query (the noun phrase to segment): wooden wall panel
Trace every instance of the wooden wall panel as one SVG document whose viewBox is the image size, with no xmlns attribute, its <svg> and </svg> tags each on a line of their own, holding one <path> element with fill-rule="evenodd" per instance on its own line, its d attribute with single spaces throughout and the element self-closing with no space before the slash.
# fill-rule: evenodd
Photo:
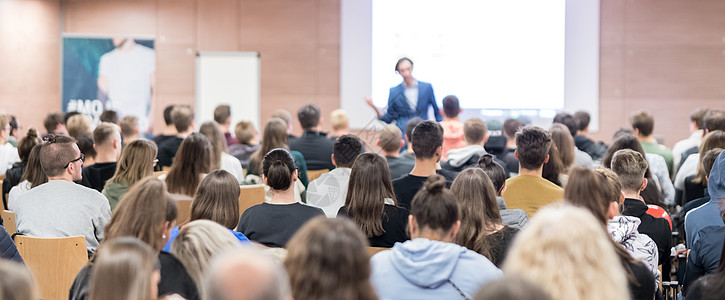
<svg viewBox="0 0 725 300">
<path fill-rule="evenodd" d="M 239 1 L 233 0 L 208 0 L 204 1 L 199 1 L 197 5 L 197 30 L 198 34 L 197 47 L 198 51 L 238 51 L 240 45 L 239 40 L 239 33 L 241 29 L 239 22 L 240 5 Z"/>
<path fill-rule="evenodd" d="M 89 33 L 108 35 L 122 35 L 131 34 L 156 35 L 156 13 L 157 1 L 137 0 L 139 1 L 121 0 L 96 1 L 86 0 L 84 1 L 62 1 L 62 12 L 64 24 L 63 30 L 66 32 Z"/>
</svg>

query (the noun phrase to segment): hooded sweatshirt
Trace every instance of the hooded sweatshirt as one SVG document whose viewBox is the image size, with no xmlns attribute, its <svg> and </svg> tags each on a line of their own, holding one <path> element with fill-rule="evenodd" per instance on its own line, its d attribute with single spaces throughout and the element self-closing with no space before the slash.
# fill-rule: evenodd
<svg viewBox="0 0 725 300">
<path fill-rule="evenodd" d="M 610 235 L 615 242 L 622 245 L 635 260 L 641 260 L 647 267 L 654 276 L 656 283 L 659 283 L 660 277 L 660 273 L 658 269 L 658 253 L 656 243 L 648 236 L 638 232 L 638 228 L 641 222 L 639 218 L 628 216 L 616 216 L 608 222 L 607 228 Z"/>
<path fill-rule="evenodd" d="M 687 242 L 687 247 L 691 249 L 699 238 L 697 232 L 708 226 L 725 226 L 720 215 L 719 202 L 721 199 L 725 199 L 725 155 L 723 151 L 716 159 L 708 177 L 708 192 L 710 196 L 710 201 L 703 205 L 688 212 L 685 218 L 685 227 Z"/>
<path fill-rule="evenodd" d="M 111 210 L 113 211 L 117 205 L 120 199 L 129 189 L 128 185 L 116 183 L 110 183 L 102 190 L 102 194 L 108 199 Z"/>
<path fill-rule="evenodd" d="M 469 145 L 462 148 L 456 149 L 451 149 L 447 154 L 448 161 L 447 162 L 451 167 L 455 168 L 459 168 L 465 165 L 471 158 L 475 156 L 477 161 L 477 158 L 487 153 L 482 145 Z"/>
<path fill-rule="evenodd" d="M 390 299 L 472 299 L 477 290 L 486 283 L 496 280 L 502 276 L 502 272 L 497 268 L 485 257 L 475 252 L 455 244 L 421 238 L 417 238 L 403 243 L 398 243 L 390 250 L 382 251 L 372 257 L 371 262 L 372 270 L 371 281 L 381 300 Z"/>
</svg>

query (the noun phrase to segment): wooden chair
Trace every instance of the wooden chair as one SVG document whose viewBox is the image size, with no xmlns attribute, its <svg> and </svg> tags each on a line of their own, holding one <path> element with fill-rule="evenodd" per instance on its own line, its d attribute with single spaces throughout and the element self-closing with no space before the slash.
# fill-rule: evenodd
<svg viewBox="0 0 725 300">
<path fill-rule="evenodd" d="M 4 180 L 6 178 L 6 174 L 2 174 L 1 176 L 0 174 L 0 181 Z"/>
<path fill-rule="evenodd" d="M 388 250 L 391 248 L 379 247 L 367 247 L 367 251 L 369 255 L 370 258 L 379 252 L 384 250 Z"/>
<path fill-rule="evenodd" d="M 239 208 L 240 216 L 249 208 L 255 205 L 260 204 L 265 202 L 265 188 L 263 184 L 259 184 L 255 185 L 240 185 Z"/>
<path fill-rule="evenodd" d="M 192 198 L 186 195 L 178 194 L 170 194 L 171 198 L 175 201 L 177 208 L 177 218 L 176 220 L 177 226 L 181 226 L 189 222 L 190 219 L 191 207 L 190 207 L 193 200 Z"/>
<path fill-rule="evenodd" d="M 79 236 L 60 238 L 38 238 L 19 235 L 15 237 L 15 242 L 19 252 L 38 285 L 42 299 L 68 299 L 68 293 L 73 282 L 78 272 L 88 262 L 88 253 L 86 247 L 85 236 Z"/>
<path fill-rule="evenodd" d="M 331 170 L 327 169 L 322 169 L 320 170 L 308 170 L 307 173 L 308 181 L 310 182 L 316 179 L 321 176 L 321 175 L 329 172 Z"/>
<path fill-rule="evenodd" d="M 17 232 L 16 225 L 15 217 L 15 213 L 7 210 L 4 210 L 0 212 L 0 217 L 1 217 L 3 221 L 3 225 L 8 233 L 11 236 Z"/>
<path fill-rule="evenodd" d="M 169 166 L 162 166 L 161 170 L 167 172 L 169 171 L 171 167 Z"/>
</svg>

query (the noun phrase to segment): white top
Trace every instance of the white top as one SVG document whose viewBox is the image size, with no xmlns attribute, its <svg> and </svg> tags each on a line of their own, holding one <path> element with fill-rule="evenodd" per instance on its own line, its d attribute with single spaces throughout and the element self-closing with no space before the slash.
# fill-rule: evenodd
<svg viewBox="0 0 725 300">
<path fill-rule="evenodd" d="M 8 195 L 8 210 L 12 211 L 16 211 L 16 204 L 17 202 L 13 199 L 15 199 L 26 192 L 30 190 L 31 186 L 30 182 L 26 180 L 24 180 L 14 187 L 11 188 Z"/>
<path fill-rule="evenodd" d="M 351 169 L 349 168 L 336 168 L 329 172 L 322 175 L 308 184 L 307 199 L 308 204 L 322 209 L 328 218 L 335 218 L 340 208 L 344 205 L 346 196 Z"/>
<path fill-rule="evenodd" d="M 674 204 L 675 192 L 674 187 L 671 180 L 670 180 L 666 162 L 662 156 L 657 154 L 651 153 L 646 153 L 645 155 L 648 162 L 651 173 L 656 177 L 657 181 L 656 183 L 660 189 L 663 193 L 665 198 L 664 200 L 665 204 L 672 205 Z"/>
<path fill-rule="evenodd" d="M 20 160 L 17 148 L 16 148 L 9 143 L 4 143 L 6 144 L 0 145 L 0 175 L 5 174 L 8 169 L 12 167 L 13 164 L 20 161 Z"/>
<path fill-rule="evenodd" d="M 139 120 L 139 127 L 143 132 L 149 124 L 147 119 L 151 97 L 151 76 L 155 71 L 155 53 L 153 49 L 138 44 L 128 51 L 121 51 L 115 49 L 101 56 L 99 66 L 99 76 L 104 76 L 108 81 L 108 94 L 110 106 L 107 105 L 106 109 L 112 109 L 116 110 L 123 116 L 131 115 L 136 116 Z"/>
<path fill-rule="evenodd" d="M 678 167 L 681 161 L 681 157 L 684 151 L 694 147 L 699 147 L 703 137 L 703 130 L 700 129 L 695 131 L 686 139 L 677 142 L 672 149 L 673 161 L 673 167 L 676 168 Z M 677 170 L 675 168 L 675 173 Z"/>
<path fill-rule="evenodd" d="M 417 106 L 418 98 L 418 83 L 416 80 L 411 87 L 408 87 L 403 81 L 404 93 L 404 94 L 410 105 L 413 110 L 416 110 Z"/>
<path fill-rule="evenodd" d="M 696 174 L 697 170 L 697 166 L 699 162 L 700 154 L 696 153 L 688 156 L 685 161 L 679 169 L 675 177 L 674 187 L 681 190 L 684 190 L 685 182 L 686 177 Z"/>
<path fill-rule="evenodd" d="M 221 159 L 221 169 L 226 171 L 232 174 L 237 180 L 240 184 L 244 180 L 243 174 L 243 169 L 240 161 L 235 157 L 225 152 L 222 152 Z"/>
</svg>

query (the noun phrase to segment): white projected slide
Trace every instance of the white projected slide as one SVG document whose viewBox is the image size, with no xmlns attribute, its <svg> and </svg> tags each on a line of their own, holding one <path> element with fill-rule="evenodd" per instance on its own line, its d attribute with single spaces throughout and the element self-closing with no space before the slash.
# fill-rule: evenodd
<svg viewBox="0 0 725 300">
<path fill-rule="evenodd" d="M 372 0 L 372 94 L 375 104 L 380 107 L 386 107 L 390 88 L 403 82 L 401 77 L 394 72 L 395 62 L 402 57 L 408 57 L 414 61 L 413 75 L 416 79 L 432 83 L 438 104 L 447 95 L 457 95 L 463 108 L 492 109 L 561 109 L 565 107 L 565 0 L 483 0 L 479 1 L 463 0 Z"/>
</svg>

